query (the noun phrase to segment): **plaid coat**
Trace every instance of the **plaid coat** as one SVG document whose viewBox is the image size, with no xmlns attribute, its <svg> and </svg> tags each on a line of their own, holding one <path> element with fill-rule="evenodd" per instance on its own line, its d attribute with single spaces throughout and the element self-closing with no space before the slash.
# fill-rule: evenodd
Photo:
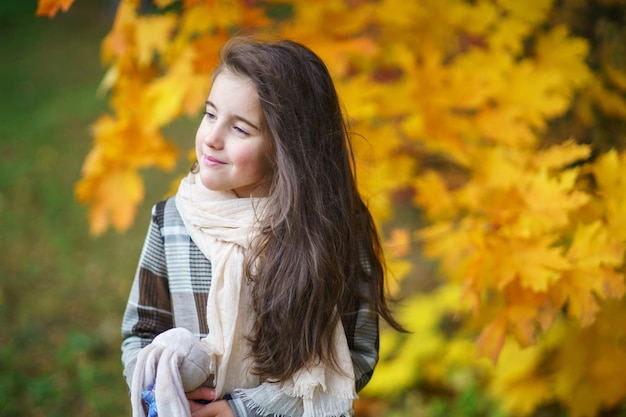
<svg viewBox="0 0 626 417">
<path fill-rule="evenodd" d="M 211 283 L 211 263 L 198 248 L 188 234 L 175 204 L 174 197 L 154 205 L 152 212 L 152 217 L 132 286 L 122 323 L 122 360 L 126 381 L 130 387 L 134 367 L 139 351 L 151 342 L 155 336 L 173 327 L 185 327 L 199 338 L 207 336 L 206 304 Z M 355 375 L 357 393 L 370 379 L 378 359 L 378 315 L 370 310 L 367 303 L 354 306 L 354 314 L 343 317 L 342 321 L 351 353 Z M 236 391 L 227 397 L 236 417 L 251 417 L 258 415 L 246 405 Z"/>
</svg>

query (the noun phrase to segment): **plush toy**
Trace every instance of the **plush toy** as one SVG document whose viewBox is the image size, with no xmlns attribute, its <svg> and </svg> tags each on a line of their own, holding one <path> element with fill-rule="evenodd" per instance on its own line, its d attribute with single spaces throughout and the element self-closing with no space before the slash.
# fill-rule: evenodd
<svg viewBox="0 0 626 417">
<path fill-rule="evenodd" d="M 148 406 L 148 417 L 157 417 L 157 413 L 169 417 L 190 417 L 191 413 L 185 393 L 191 391 L 200 386 L 212 376 L 213 365 L 198 338 L 184 328 L 174 328 L 158 335 L 151 344 L 142 349 L 138 356 L 131 385 L 131 398 L 133 417 L 145 417 L 144 401 Z"/>
</svg>

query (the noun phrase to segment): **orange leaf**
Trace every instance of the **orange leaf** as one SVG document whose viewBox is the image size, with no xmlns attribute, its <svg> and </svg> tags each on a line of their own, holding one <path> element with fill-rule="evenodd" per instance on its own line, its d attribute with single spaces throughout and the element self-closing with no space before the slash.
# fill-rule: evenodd
<svg viewBox="0 0 626 417">
<path fill-rule="evenodd" d="M 507 323 L 506 316 L 502 315 L 485 326 L 482 331 L 477 341 L 477 354 L 490 358 L 494 363 L 496 362 L 504 343 L 505 339 Z"/>
<path fill-rule="evenodd" d="M 74 0 L 39 0 L 38 7 L 36 11 L 36 16 L 47 16 L 51 18 L 55 16 L 60 8 L 63 12 L 67 12 Z"/>
<path fill-rule="evenodd" d="M 391 232 L 389 239 L 386 243 L 385 247 L 388 252 L 394 257 L 399 257 L 406 256 L 410 251 L 411 244 L 409 231 L 407 229 L 399 228 L 394 228 Z"/>
<path fill-rule="evenodd" d="M 145 66 L 150 64 L 154 56 L 163 52 L 168 46 L 170 42 L 170 36 L 177 22 L 174 14 L 169 14 L 143 17 L 137 20 L 135 31 L 135 36 L 137 47 L 137 60 L 139 64 Z"/>
<path fill-rule="evenodd" d="M 104 232 L 110 223 L 119 231 L 124 231 L 130 227 L 135 217 L 137 206 L 144 196 L 144 187 L 142 179 L 135 170 L 127 169 L 117 169 L 111 171 L 108 175 L 91 181 L 84 179 L 77 185 L 77 193 L 84 189 L 88 184 L 93 187 L 91 196 L 89 216 L 90 220 L 90 230 L 92 234 L 98 235 Z"/>
</svg>

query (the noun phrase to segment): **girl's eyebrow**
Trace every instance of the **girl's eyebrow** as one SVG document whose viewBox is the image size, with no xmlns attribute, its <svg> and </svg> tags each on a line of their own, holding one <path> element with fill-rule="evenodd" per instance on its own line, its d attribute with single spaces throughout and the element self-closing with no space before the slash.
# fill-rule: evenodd
<svg viewBox="0 0 626 417">
<path fill-rule="evenodd" d="M 243 122 L 249 125 L 254 128 L 254 129 L 259 130 L 259 127 L 254 124 L 247 119 L 243 117 L 238 115 L 234 115 L 234 118 Z M 218 109 L 217 108 L 210 100 L 206 100 L 206 105 L 213 107 L 214 109 Z"/>
</svg>

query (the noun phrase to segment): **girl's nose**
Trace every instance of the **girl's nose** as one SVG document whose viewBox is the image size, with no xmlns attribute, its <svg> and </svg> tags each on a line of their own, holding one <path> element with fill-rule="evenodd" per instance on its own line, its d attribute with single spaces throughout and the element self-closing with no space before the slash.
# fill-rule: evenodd
<svg viewBox="0 0 626 417">
<path fill-rule="evenodd" d="M 221 149 L 223 146 L 223 142 L 221 129 L 218 126 L 214 125 L 207 130 L 204 136 L 204 141 L 205 145 L 211 148 L 216 149 Z"/>
</svg>

